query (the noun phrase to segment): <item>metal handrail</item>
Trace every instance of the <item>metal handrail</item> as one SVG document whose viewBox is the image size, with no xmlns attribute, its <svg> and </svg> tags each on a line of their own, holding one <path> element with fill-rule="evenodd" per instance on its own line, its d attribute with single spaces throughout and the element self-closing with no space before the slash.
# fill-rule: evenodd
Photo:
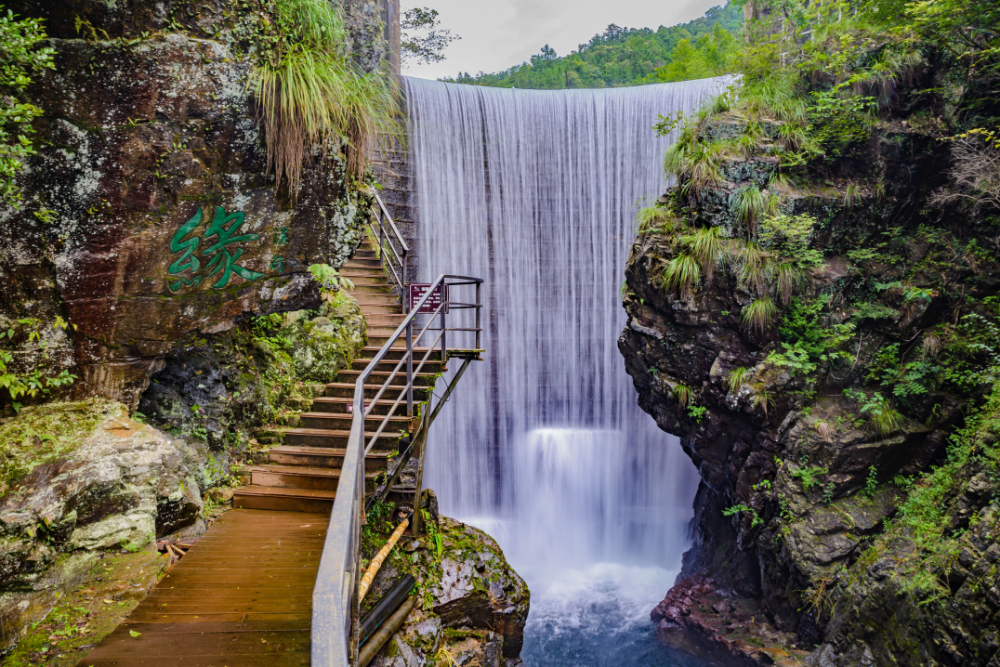
<svg viewBox="0 0 1000 667">
<path fill-rule="evenodd" d="M 372 192 L 378 208 L 372 207 L 368 223 L 377 238 L 377 243 L 384 266 L 389 270 L 391 279 L 402 295 L 404 291 L 407 278 L 409 247 L 399 231 L 380 196 L 377 192 Z M 402 249 L 397 251 L 394 243 Z M 388 258 L 391 252 L 392 259 Z"/>
<path fill-rule="evenodd" d="M 353 415 L 349 438 L 313 594 L 311 657 L 311 667 L 350 667 L 354 648 L 358 646 L 357 621 L 359 616 L 358 583 L 360 579 L 359 554 L 365 484 L 365 421 L 371 411 L 365 409 L 364 388 L 365 382 L 402 337 L 406 336 L 407 385 L 401 388 L 401 395 L 407 395 L 409 407 L 412 411 L 413 372 L 412 367 L 414 321 L 433 294 L 443 290 L 443 286 L 475 285 L 477 303 L 480 297 L 482 279 L 446 274 L 439 276 L 358 377 L 352 404 Z M 418 370 L 440 341 L 442 364 L 448 359 L 444 299 L 431 315 L 430 320 L 441 317 L 441 334 L 425 355 Z M 476 346 L 479 346 L 481 308 L 476 308 Z M 401 400 L 397 400 L 383 421 L 383 425 L 390 419 Z M 395 376 L 394 372 L 380 390 L 379 397 Z M 419 505 L 419 481 L 416 501 Z M 425 326 L 420 335 L 429 329 Z"/>
</svg>

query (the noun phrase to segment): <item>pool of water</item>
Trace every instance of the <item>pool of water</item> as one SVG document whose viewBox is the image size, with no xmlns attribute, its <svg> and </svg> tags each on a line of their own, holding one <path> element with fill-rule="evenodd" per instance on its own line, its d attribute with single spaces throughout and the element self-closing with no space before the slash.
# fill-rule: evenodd
<svg viewBox="0 0 1000 667">
<path fill-rule="evenodd" d="M 726 667 L 732 663 L 723 656 L 713 656 L 694 638 L 689 642 L 693 653 L 671 648 L 659 640 L 648 612 L 662 599 L 674 580 L 676 573 L 653 567 L 631 567 L 602 562 L 582 569 L 568 569 L 553 577 L 536 576 L 530 567 L 524 573 L 532 593 L 531 609 L 525 632 L 525 641 L 521 655 L 526 667 Z"/>
</svg>

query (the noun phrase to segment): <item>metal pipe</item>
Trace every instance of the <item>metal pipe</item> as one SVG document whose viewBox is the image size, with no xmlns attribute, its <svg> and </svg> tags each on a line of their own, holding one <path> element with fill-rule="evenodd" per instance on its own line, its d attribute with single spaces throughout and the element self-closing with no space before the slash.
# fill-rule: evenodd
<svg viewBox="0 0 1000 667">
<path fill-rule="evenodd" d="M 357 663 L 358 667 L 366 667 L 393 635 L 403 624 L 408 616 L 416 606 L 419 598 L 415 596 L 411 596 L 362 648 Z"/>
<path fill-rule="evenodd" d="M 413 414 L 413 350 L 412 327 L 412 319 L 406 328 L 406 340 L 407 350 L 406 354 L 407 362 L 407 367 L 406 371 L 407 375 L 407 416 L 412 418 Z"/>
<path fill-rule="evenodd" d="M 390 589 L 362 619 L 360 625 L 360 641 L 362 645 L 371 637 L 387 618 L 391 616 L 405 601 L 416 582 L 412 575 L 408 574 L 399 578 Z"/>
</svg>

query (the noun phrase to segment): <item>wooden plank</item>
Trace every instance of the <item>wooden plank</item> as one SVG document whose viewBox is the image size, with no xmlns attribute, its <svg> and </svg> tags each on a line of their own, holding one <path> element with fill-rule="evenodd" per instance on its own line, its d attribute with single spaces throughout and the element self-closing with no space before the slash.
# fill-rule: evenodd
<svg viewBox="0 0 1000 667">
<path fill-rule="evenodd" d="M 122 625 L 102 641 L 77 667 L 122 667 L 178 665 L 189 667 L 309 667 L 312 593 L 329 518 L 320 513 L 274 512 L 254 510 L 233 510 L 224 514 L 203 538 L 194 543 L 169 574 L 165 575 Z"/>
</svg>

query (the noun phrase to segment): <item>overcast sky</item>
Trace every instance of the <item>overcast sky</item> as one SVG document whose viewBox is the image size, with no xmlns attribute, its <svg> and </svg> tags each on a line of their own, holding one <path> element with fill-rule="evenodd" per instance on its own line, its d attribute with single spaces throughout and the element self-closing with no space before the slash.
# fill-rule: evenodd
<svg viewBox="0 0 1000 667">
<path fill-rule="evenodd" d="M 442 26 L 463 38 L 447 48 L 444 62 L 428 65 L 404 65 L 404 74 L 429 79 L 455 75 L 460 71 L 475 74 L 480 71 L 497 72 L 528 60 L 546 44 L 552 46 L 560 56 L 564 56 L 613 23 L 623 27 L 634 28 L 670 26 L 689 21 L 701 16 L 709 7 L 724 4 L 725 0 L 403 0 L 402 9 L 428 7 L 439 11 Z"/>
</svg>

